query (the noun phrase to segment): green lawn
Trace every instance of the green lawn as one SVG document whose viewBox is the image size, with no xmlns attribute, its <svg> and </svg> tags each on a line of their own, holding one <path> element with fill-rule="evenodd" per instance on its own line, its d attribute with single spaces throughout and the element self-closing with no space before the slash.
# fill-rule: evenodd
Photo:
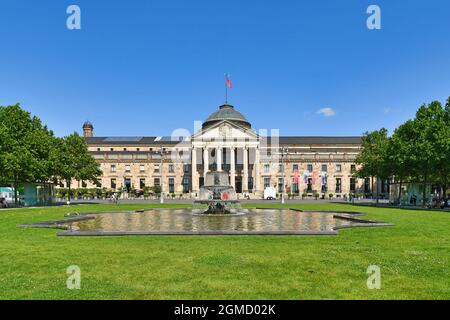
<svg viewBox="0 0 450 320">
<path fill-rule="evenodd" d="M 364 211 L 369 219 L 394 223 L 394 227 L 341 229 L 338 236 L 137 236 L 115 237 L 57 237 L 54 229 L 20 229 L 15 225 L 62 218 L 64 213 L 78 211 L 126 210 L 151 207 L 148 205 L 79 205 L 81 206 L 0 211 L 0 299 L 440 299 L 450 299 L 450 213 L 361 207 L 342 205 L 288 205 L 292 207 L 308 209 Z M 81 290 L 67 290 L 66 285 L 66 268 L 71 265 L 80 265 L 82 275 Z M 379 265 L 382 275 L 382 290 L 369 290 L 366 285 L 368 265 Z"/>
</svg>

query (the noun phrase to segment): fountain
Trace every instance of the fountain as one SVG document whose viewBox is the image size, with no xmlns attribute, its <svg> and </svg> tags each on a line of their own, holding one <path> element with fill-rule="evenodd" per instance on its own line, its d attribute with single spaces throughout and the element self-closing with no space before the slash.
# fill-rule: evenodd
<svg viewBox="0 0 450 320">
<path fill-rule="evenodd" d="M 203 214 L 230 214 L 230 206 L 239 202 L 237 195 L 233 187 L 229 183 L 229 177 L 227 172 L 211 171 L 207 173 L 206 172 L 205 185 L 200 188 L 198 200 L 194 201 L 194 203 L 201 204 L 207 204 L 208 208 Z"/>
</svg>

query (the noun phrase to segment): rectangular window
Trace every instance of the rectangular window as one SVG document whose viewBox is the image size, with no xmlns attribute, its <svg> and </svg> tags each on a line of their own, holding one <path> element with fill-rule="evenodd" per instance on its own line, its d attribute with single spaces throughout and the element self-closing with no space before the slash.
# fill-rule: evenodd
<svg viewBox="0 0 450 320">
<path fill-rule="evenodd" d="M 342 172 L 342 165 L 340 164 L 336 164 L 336 172 Z"/>
<path fill-rule="evenodd" d="M 327 172 L 327 165 L 326 164 L 322 164 L 321 169 L 322 172 Z"/>
<path fill-rule="evenodd" d="M 351 193 L 355 193 L 356 189 L 356 179 L 354 178 L 350 178 L 350 191 Z"/>
<path fill-rule="evenodd" d="M 174 171 L 174 166 L 175 165 L 171 164 L 169 166 L 168 172 L 169 170 L 169 173 L 173 173 Z"/>
<path fill-rule="evenodd" d="M 184 173 L 189 173 L 190 171 L 190 165 L 186 164 L 183 166 Z"/>
<path fill-rule="evenodd" d="M 313 173 L 313 165 L 312 164 L 308 164 L 307 167 L 307 171 L 311 173 L 312 171 Z"/>
<path fill-rule="evenodd" d="M 154 181 L 154 186 L 160 186 L 160 178 L 155 178 Z"/>
<path fill-rule="evenodd" d="M 254 188 L 253 183 L 253 177 L 248 177 L 248 187 L 250 194 L 253 190 L 253 186 Z"/>
<path fill-rule="evenodd" d="M 278 178 L 278 193 L 283 193 L 284 189 L 284 179 L 282 178 Z"/>
<path fill-rule="evenodd" d="M 161 165 L 158 164 L 154 165 L 154 171 L 155 173 L 159 173 L 160 171 L 160 166 Z"/>
<path fill-rule="evenodd" d="M 299 191 L 299 184 L 297 183 L 295 183 L 295 178 L 293 178 L 292 181 L 292 191 L 293 193 L 297 193 L 298 195 Z"/>
<path fill-rule="evenodd" d="M 140 181 L 140 188 L 141 190 L 145 188 L 146 184 L 145 183 L 145 178 L 141 178 Z"/>
<path fill-rule="evenodd" d="M 82 188 L 86 188 L 87 187 L 87 183 L 84 181 L 82 181 Z"/>
<path fill-rule="evenodd" d="M 183 180 L 183 193 L 189 193 L 190 191 L 190 181 L 188 177 L 184 177 Z"/>
<path fill-rule="evenodd" d="M 112 179 L 111 180 L 111 189 L 116 189 L 116 179 L 114 178 Z"/>
<path fill-rule="evenodd" d="M 268 177 L 264 177 L 264 189 L 268 188 L 269 186 L 270 188 L 270 178 Z"/>
<path fill-rule="evenodd" d="M 145 166 L 144 165 L 140 165 L 140 171 L 141 173 L 145 172 Z"/>
<path fill-rule="evenodd" d="M 111 165 L 110 168 L 111 173 L 115 173 L 116 171 L 116 165 Z"/>
<path fill-rule="evenodd" d="M 351 167 L 351 172 L 352 174 L 356 172 L 356 165 L 352 164 Z"/>
<path fill-rule="evenodd" d="M 279 164 L 278 167 L 278 172 L 282 173 L 284 170 L 284 165 L 283 164 Z"/>
<path fill-rule="evenodd" d="M 308 178 L 307 183 L 308 181 L 307 186 L 307 192 L 310 193 L 313 191 L 312 184 L 312 178 Z"/>
<path fill-rule="evenodd" d="M 336 178 L 336 193 L 340 193 L 342 192 L 341 179 L 342 178 Z"/>
<path fill-rule="evenodd" d="M 265 164 L 264 167 L 264 173 L 270 173 L 270 165 L 269 164 Z"/>
<path fill-rule="evenodd" d="M 174 178 L 170 178 L 168 179 L 169 183 L 169 193 L 174 193 Z"/>
<path fill-rule="evenodd" d="M 299 165 L 297 164 L 293 164 L 293 172 L 300 170 L 299 169 Z"/>
<path fill-rule="evenodd" d="M 129 165 L 125 165 L 125 172 L 127 173 L 131 172 L 131 166 Z"/>
<path fill-rule="evenodd" d="M 370 193 L 371 191 L 370 178 L 365 178 L 364 181 L 364 192 L 366 193 Z"/>
</svg>

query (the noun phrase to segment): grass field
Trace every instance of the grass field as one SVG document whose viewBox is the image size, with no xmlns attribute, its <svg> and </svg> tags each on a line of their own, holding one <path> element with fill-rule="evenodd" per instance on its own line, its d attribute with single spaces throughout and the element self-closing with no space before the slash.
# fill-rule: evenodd
<svg viewBox="0 0 450 320">
<path fill-rule="evenodd" d="M 0 299 L 450 299 L 450 213 L 362 207 L 329 204 L 317 205 L 290 205 L 288 206 L 307 209 L 364 211 L 369 219 L 394 223 L 395 227 L 341 229 L 338 236 L 140 236 L 112 237 L 57 237 L 54 229 L 20 229 L 15 225 L 61 218 L 68 212 L 141 209 L 152 205 L 81 205 L 73 207 L 59 207 L 0 211 Z M 81 269 L 81 290 L 66 289 L 66 267 L 77 264 Z M 378 265 L 381 269 L 382 289 L 370 291 L 366 285 L 368 275 L 366 271 L 369 265 Z M 165 205 L 173 208 L 187 205 Z"/>
</svg>

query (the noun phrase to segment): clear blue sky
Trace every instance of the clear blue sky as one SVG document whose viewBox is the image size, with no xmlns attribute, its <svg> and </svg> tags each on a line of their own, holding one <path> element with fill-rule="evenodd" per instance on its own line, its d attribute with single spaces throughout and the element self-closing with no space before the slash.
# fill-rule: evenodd
<svg viewBox="0 0 450 320">
<path fill-rule="evenodd" d="M 86 119 L 94 123 L 96 135 L 170 135 L 175 128 L 193 130 L 193 120 L 203 120 L 224 101 L 224 72 L 230 73 L 234 87 L 230 93 L 230 102 L 250 120 L 255 128 L 279 128 L 281 135 L 359 135 L 364 131 L 386 127 L 391 130 L 413 115 L 420 104 L 434 100 L 445 100 L 450 93 L 450 2 L 446 0 L 393 0 L 264 1 L 258 0 L 196 1 L 176 0 L 166 1 L 42 0 L 38 1 L 0 0 L 0 106 L 20 102 L 23 107 L 37 115 L 60 136 L 79 129 Z M 70 32 L 66 27 L 66 7 L 71 4 L 80 5 L 82 12 L 82 30 Z M 382 30 L 372 32 L 366 28 L 366 10 L 369 4 L 378 4 L 382 11 Z M 332 108 L 336 115 L 327 117 L 316 112 L 323 108 Z"/>
</svg>

